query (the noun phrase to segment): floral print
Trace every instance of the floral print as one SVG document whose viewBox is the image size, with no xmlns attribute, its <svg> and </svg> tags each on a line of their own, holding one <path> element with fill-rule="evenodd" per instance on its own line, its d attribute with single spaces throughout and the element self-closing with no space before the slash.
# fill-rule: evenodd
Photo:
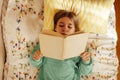
<svg viewBox="0 0 120 80">
<path fill-rule="evenodd" d="M 38 42 L 38 37 L 42 27 L 43 27 L 43 18 L 44 20 L 43 13 L 43 8 L 42 4 L 44 3 L 39 3 L 38 4 L 39 0 L 15 0 L 15 2 L 12 1 L 14 0 L 9 0 L 8 4 L 8 8 L 6 14 L 5 20 L 4 22 L 5 26 L 3 28 L 5 45 L 6 47 L 6 56 L 7 56 L 5 65 L 4 74 L 4 80 L 35 80 L 37 79 L 38 69 L 30 64 L 29 58 L 32 50 L 37 45 L 39 41 Z M 9 25 L 10 24 L 12 25 Z"/>
</svg>

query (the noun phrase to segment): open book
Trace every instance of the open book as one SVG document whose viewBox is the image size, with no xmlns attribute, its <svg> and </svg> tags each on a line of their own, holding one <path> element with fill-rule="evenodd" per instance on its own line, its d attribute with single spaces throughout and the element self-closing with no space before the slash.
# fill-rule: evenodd
<svg viewBox="0 0 120 80">
<path fill-rule="evenodd" d="M 78 32 L 75 33 L 67 36 L 64 36 L 59 33 L 52 31 L 43 31 L 45 32 L 41 32 L 39 36 L 40 46 L 41 54 L 42 52 L 43 56 L 45 56 L 51 58 L 62 60 L 69 58 L 76 57 L 76 56 L 80 56 L 81 53 L 84 52 L 87 44 L 88 37 L 88 33 Z"/>
</svg>

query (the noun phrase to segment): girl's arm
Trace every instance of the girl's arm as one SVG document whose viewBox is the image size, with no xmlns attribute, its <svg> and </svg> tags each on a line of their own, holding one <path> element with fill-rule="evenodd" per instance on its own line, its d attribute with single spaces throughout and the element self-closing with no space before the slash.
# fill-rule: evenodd
<svg viewBox="0 0 120 80">
<path fill-rule="evenodd" d="M 79 69 L 80 75 L 87 75 L 91 73 L 92 71 L 92 65 L 93 67 L 91 55 L 89 52 L 85 52 L 80 55 Z"/>
<path fill-rule="evenodd" d="M 41 67 L 42 63 L 43 63 L 43 59 L 44 59 L 40 54 L 39 56 L 40 52 L 39 54 L 40 50 L 40 48 L 39 44 L 37 44 L 30 55 L 30 60 L 31 64 L 37 67 Z M 36 55 L 37 52 L 38 57 L 34 56 Z M 36 59 L 35 60 L 35 58 L 36 58 Z"/>
<path fill-rule="evenodd" d="M 88 63 L 89 62 L 85 62 L 81 60 L 79 65 L 79 69 L 80 75 L 87 75 L 91 73 L 92 73 L 92 65 L 93 67 L 92 62 L 92 58 L 90 58 L 90 62 Z"/>
</svg>

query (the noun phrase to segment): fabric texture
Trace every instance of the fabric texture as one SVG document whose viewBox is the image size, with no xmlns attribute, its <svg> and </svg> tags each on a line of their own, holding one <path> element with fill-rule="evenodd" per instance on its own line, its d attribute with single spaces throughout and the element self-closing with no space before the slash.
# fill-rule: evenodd
<svg viewBox="0 0 120 80">
<path fill-rule="evenodd" d="M 37 73 L 38 69 L 32 66 L 29 62 L 29 56 L 33 48 L 38 42 L 38 36 L 40 32 L 42 27 L 43 27 L 43 21 L 41 17 L 42 15 L 43 17 L 43 5 L 42 7 L 43 2 L 39 0 L 9 0 L 8 3 L 8 7 L 6 13 L 6 15 L 3 22 L 4 26 L 3 27 L 3 34 L 5 46 L 6 52 L 6 59 L 4 73 L 4 80 L 36 80 Z"/>
<path fill-rule="evenodd" d="M 38 46 L 37 44 L 35 48 L 34 48 L 30 57 L 31 63 L 35 66 L 39 67 L 40 69 L 39 75 L 38 76 L 38 80 L 81 80 L 80 75 L 85 75 L 83 76 L 90 74 L 92 71 L 92 58 L 89 63 L 87 63 L 83 62 L 81 58 L 78 56 L 79 57 L 75 57 L 63 60 L 59 60 L 46 57 L 42 57 L 41 59 L 36 61 L 36 60 L 33 59 L 33 57 L 34 53 L 38 50 L 40 50 L 39 43 Z"/>
</svg>

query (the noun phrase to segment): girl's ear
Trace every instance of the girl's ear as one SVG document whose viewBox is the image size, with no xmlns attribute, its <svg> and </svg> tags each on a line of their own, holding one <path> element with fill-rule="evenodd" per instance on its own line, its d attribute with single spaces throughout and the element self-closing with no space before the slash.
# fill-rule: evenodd
<svg viewBox="0 0 120 80">
<path fill-rule="evenodd" d="M 54 27 L 54 31 L 56 32 L 56 27 Z"/>
<path fill-rule="evenodd" d="M 54 30 L 56 33 L 56 28 Z"/>
</svg>

